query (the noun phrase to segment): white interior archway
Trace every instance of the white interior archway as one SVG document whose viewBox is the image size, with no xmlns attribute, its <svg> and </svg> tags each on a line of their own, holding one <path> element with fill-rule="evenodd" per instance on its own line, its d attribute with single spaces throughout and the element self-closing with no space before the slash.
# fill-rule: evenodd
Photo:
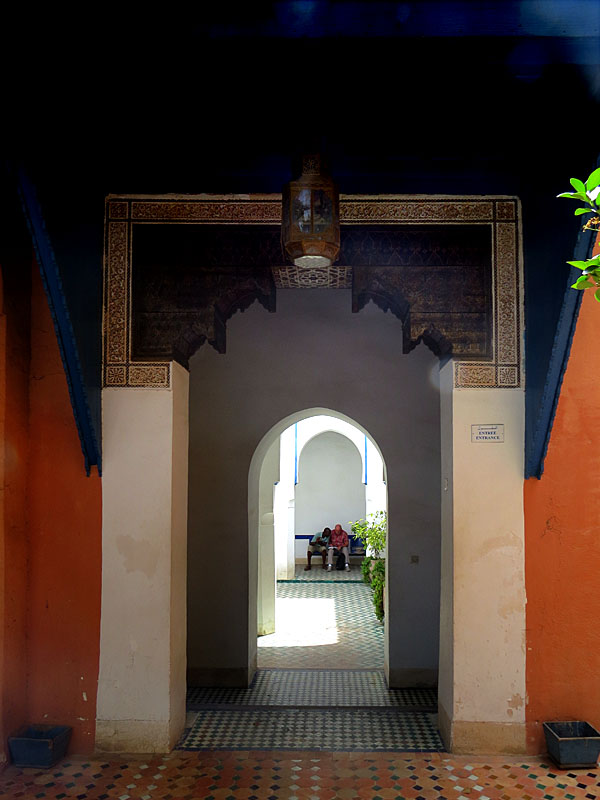
<svg viewBox="0 0 600 800">
<path fill-rule="evenodd" d="M 271 442 L 267 449 L 260 468 L 258 484 L 258 549 L 257 630 L 259 636 L 275 631 L 276 579 L 289 579 L 293 577 L 298 550 L 295 514 L 296 491 L 300 459 L 306 447 L 318 437 L 328 433 L 343 436 L 355 449 L 360 459 L 362 483 L 362 502 L 352 507 L 357 508 L 356 518 L 363 517 L 372 510 L 387 510 L 387 500 L 384 463 L 378 448 L 369 435 L 345 418 L 328 413 L 323 415 L 313 410 L 300 413 L 301 417 L 279 433 L 267 434 Z M 306 551 L 306 541 L 300 543 L 303 557 Z M 369 462 L 371 466 L 370 481 L 368 470 Z M 249 483 L 249 497 L 252 491 Z"/>
<path fill-rule="evenodd" d="M 269 491 L 265 486 L 261 491 L 262 500 L 261 515 L 272 511 L 274 515 L 275 559 L 277 578 L 286 579 L 293 577 L 298 548 L 294 549 L 294 536 L 309 532 L 295 530 L 296 492 L 299 475 L 299 464 L 305 447 L 317 437 L 327 433 L 339 434 L 353 444 L 360 459 L 364 498 L 361 511 L 352 518 L 358 518 L 377 510 L 387 510 L 387 497 L 383 462 L 379 450 L 370 437 L 348 421 L 328 414 L 316 414 L 299 420 L 285 429 L 279 436 L 279 470 L 274 472 L 270 466 L 269 471 L 274 487 L 272 508 L 267 508 L 269 500 Z M 348 524 L 348 514 L 343 514 L 339 520 L 342 524 Z M 334 520 L 326 520 L 315 523 L 317 528 Z M 264 632 L 265 628 L 260 619 L 259 613 L 259 631 Z M 262 551 L 267 546 L 265 541 Z"/>
<path fill-rule="evenodd" d="M 295 523 L 294 530 L 295 546 L 294 563 L 305 562 L 308 541 L 305 537 L 313 535 L 327 526 L 333 529 L 338 522 L 350 534 L 350 521 L 366 518 L 366 489 L 363 460 L 354 442 L 344 435 L 333 431 L 326 431 L 310 438 L 298 457 L 297 480 L 295 487 Z"/>
<path fill-rule="evenodd" d="M 384 491 L 386 477 L 385 464 L 381 451 L 364 427 L 339 412 L 330 409 L 314 408 L 297 412 L 282 420 L 264 435 L 255 452 L 251 462 L 248 481 L 249 554 L 255 549 L 258 555 L 256 593 L 257 629 L 260 634 L 273 632 L 275 625 L 275 601 L 276 583 L 275 564 L 265 557 L 270 550 L 276 551 L 277 527 L 275 523 L 279 516 L 285 527 L 280 534 L 280 541 L 286 545 L 286 556 L 291 565 L 292 575 L 294 566 L 293 538 L 289 537 L 289 521 L 285 525 L 288 509 L 288 495 L 294 484 L 294 463 L 290 475 L 282 475 L 281 448 L 284 448 L 285 435 L 295 437 L 295 425 L 309 419 L 317 423 L 303 428 L 300 452 L 308 442 L 325 431 L 344 431 L 344 435 L 350 434 L 354 443 L 362 441 L 364 454 L 364 439 L 368 442 L 367 451 L 377 455 L 376 463 L 381 465 Z M 389 606 L 386 599 L 385 637 L 386 671 L 388 662 L 389 620 Z M 253 592 L 250 586 L 249 603 L 253 602 Z"/>
</svg>

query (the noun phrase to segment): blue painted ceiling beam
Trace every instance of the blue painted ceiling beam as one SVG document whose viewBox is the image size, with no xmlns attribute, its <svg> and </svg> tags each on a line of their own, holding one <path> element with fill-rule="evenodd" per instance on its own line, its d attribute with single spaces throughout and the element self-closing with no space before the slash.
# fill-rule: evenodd
<svg viewBox="0 0 600 800">
<path fill-rule="evenodd" d="M 54 251 L 44 220 L 34 187 L 23 170 L 19 168 L 17 172 L 18 188 L 24 213 L 35 251 L 51 313 L 67 382 L 74 417 L 84 458 L 85 469 L 89 476 L 92 465 L 101 470 L 100 450 L 93 425 L 78 352 L 73 329 L 66 302 L 59 270 Z"/>
<path fill-rule="evenodd" d="M 422 0 L 410 2 L 389 2 L 378 0 L 370 2 L 314 0 L 279 0 L 279 2 L 253 3 L 246 13 L 232 15 L 227 3 L 205 10 L 197 24 L 189 27 L 189 34 L 208 35 L 212 38 L 316 38 L 339 37 L 355 38 L 426 37 L 508 37 L 520 39 L 535 37 L 577 40 L 596 39 L 600 36 L 600 16 L 596 0 L 480 0 Z M 586 58 L 584 52 L 572 52 L 572 59 Z M 424 42 L 424 50 L 430 49 Z"/>
</svg>

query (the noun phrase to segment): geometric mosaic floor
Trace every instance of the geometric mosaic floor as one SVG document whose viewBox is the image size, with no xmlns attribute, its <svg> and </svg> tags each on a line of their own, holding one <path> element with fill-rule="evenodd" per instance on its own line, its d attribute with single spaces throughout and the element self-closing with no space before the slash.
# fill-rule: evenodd
<svg viewBox="0 0 600 800">
<path fill-rule="evenodd" d="M 362 751 L 427 752 L 444 750 L 437 728 L 437 714 L 393 709 L 303 709 L 299 708 L 234 710 L 222 708 L 197 712 L 190 730 L 186 731 L 176 748 L 186 750 L 264 750 Z"/>
<path fill-rule="evenodd" d="M 361 581 L 311 581 L 277 582 L 277 632 L 258 638 L 258 668 L 263 669 L 269 668 L 290 669 L 382 669 L 384 662 L 384 628 L 374 614 L 371 589 Z"/>
<path fill-rule="evenodd" d="M 331 583 L 348 583 L 352 573 L 338 573 L 326 584 L 301 579 L 302 584 L 313 583 L 326 591 L 320 598 L 334 601 L 338 652 L 345 650 L 344 661 L 361 665 L 334 672 L 320 658 L 307 664 L 300 647 L 292 647 L 284 659 L 286 669 L 275 669 L 264 662 L 250 690 L 188 690 L 189 723 L 199 747 L 210 738 L 210 750 L 178 751 L 162 756 L 103 755 L 90 757 L 70 757 L 47 771 L 8 766 L 0 775 L 0 799 L 47 800 L 224 800 L 360 800 L 596 800 L 600 800 L 600 769 L 560 771 L 543 757 L 455 757 L 444 752 L 406 753 L 399 736 L 402 726 L 390 722 L 411 717 L 413 722 L 412 740 L 435 735 L 431 713 L 436 693 L 428 690 L 386 691 L 377 652 L 383 645 L 382 629 L 373 614 L 367 594 L 339 596 Z M 370 610 L 363 620 L 372 626 L 371 643 L 356 649 L 346 633 L 346 624 L 357 612 L 357 603 Z M 264 749 L 215 749 L 219 742 L 225 744 L 229 729 L 241 727 L 251 728 L 249 741 L 262 741 Z M 295 735 L 303 737 L 303 749 L 281 751 L 273 741 L 291 746 Z M 365 750 L 348 750 L 357 732 L 365 738 Z M 371 751 L 372 742 L 388 745 L 392 739 L 398 751 Z M 285 591 L 287 584 L 280 582 L 278 590 L 288 598 L 303 596 Z M 328 644 L 307 647 L 308 651 L 326 653 Z M 357 705 L 343 706 L 349 693 Z M 231 725 L 223 721 L 226 715 L 237 724 Z M 259 652 L 265 662 L 273 655 Z M 350 728 L 355 717 L 357 731 Z"/>
<path fill-rule="evenodd" d="M 338 575 L 348 576 L 354 573 L 336 573 L 328 580 L 278 582 L 277 633 L 259 638 L 259 668 L 254 683 L 248 690 L 189 687 L 187 697 L 188 715 L 186 729 L 178 745 L 180 750 L 307 750 L 316 751 L 427 752 L 444 750 L 437 728 L 437 700 L 435 691 L 425 689 L 387 690 L 383 672 L 383 627 L 375 617 L 369 588 L 361 581 L 336 581 Z"/>
<path fill-rule="evenodd" d="M 361 581 L 337 581 L 338 574 L 353 577 L 352 573 L 335 573 L 327 580 L 278 582 L 277 611 L 277 633 L 259 638 L 259 668 L 254 683 L 248 690 L 189 687 L 187 697 L 188 718 L 185 732 L 178 745 L 181 750 L 259 750 L 263 749 L 324 751 L 421 752 L 441 751 L 443 747 L 437 728 L 437 700 L 435 690 L 411 689 L 387 691 L 383 672 L 383 627 L 375 617 L 369 588 Z"/>
<path fill-rule="evenodd" d="M 362 576 L 360 564 L 353 564 L 349 572 L 334 570 L 328 572 L 322 569 L 321 559 L 313 560 L 312 570 L 306 571 L 302 565 L 296 565 L 295 572 L 294 581 L 309 582 L 362 582 Z M 281 584 L 288 581 L 280 581 Z"/>
<path fill-rule="evenodd" d="M 187 695 L 187 710 L 201 710 L 231 706 L 262 708 L 267 707 L 332 708 L 349 707 L 353 708 L 386 707 L 418 710 L 434 712 L 437 707 L 437 693 L 435 689 L 387 689 L 383 670 L 274 670 L 258 670 L 255 680 L 249 689 L 221 688 L 189 688 Z"/>
<path fill-rule="evenodd" d="M 595 800 L 600 797 L 600 770 L 558 771 L 543 758 L 503 757 L 474 758 L 435 753 L 425 755 L 285 752 L 267 752 L 193 753 L 175 752 L 165 756 L 125 756 L 70 758 L 48 770 L 8 768 L 0 775 L 0 800 L 64 800 L 74 798 L 81 800 L 222 800 L 346 800 L 530 800 Z"/>
</svg>

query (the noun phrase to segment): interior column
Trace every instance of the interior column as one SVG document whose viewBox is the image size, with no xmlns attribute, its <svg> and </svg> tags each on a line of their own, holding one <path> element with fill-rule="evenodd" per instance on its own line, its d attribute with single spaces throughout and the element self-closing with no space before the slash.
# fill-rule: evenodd
<svg viewBox="0 0 600 800">
<path fill-rule="evenodd" d="M 100 750 L 128 752 L 166 752 L 173 748 L 184 728 L 186 684 L 186 568 L 188 457 L 188 372 L 173 362 L 170 389 L 106 388 L 103 392 L 103 570 L 100 663 L 95 747 Z"/>
<path fill-rule="evenodd" d="M 458 753 L 524 753 L 526 744 L 525 723 L 525 609 L 523 479 L 524 440 L 524 391 L 520 389 L 453 389 L 453 362 L 448 362 L 441 370 L 442 514 L 442 552 L 439 721 L 444 741 L 450 751 Z"/>
</svg>

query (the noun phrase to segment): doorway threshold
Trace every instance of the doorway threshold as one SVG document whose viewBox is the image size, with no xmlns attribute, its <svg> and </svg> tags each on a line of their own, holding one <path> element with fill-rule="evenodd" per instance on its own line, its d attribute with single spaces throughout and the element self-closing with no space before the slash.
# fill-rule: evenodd
<svg viewBox="0 0 600 800">
<path fill-rule="evenodd" d="M 438 752 L 444 750 L 437 726 L 437 691 L 432 688 L 387 689 L 383 670 L 373 669 L 331 670 L 323 669 L 260 669 L 249 689 L 189 687 L 187 697 L 187 727 L 176 749 L 185 750 L 249 750 L 272 749 L 285 750 Z"/>
</svg>

